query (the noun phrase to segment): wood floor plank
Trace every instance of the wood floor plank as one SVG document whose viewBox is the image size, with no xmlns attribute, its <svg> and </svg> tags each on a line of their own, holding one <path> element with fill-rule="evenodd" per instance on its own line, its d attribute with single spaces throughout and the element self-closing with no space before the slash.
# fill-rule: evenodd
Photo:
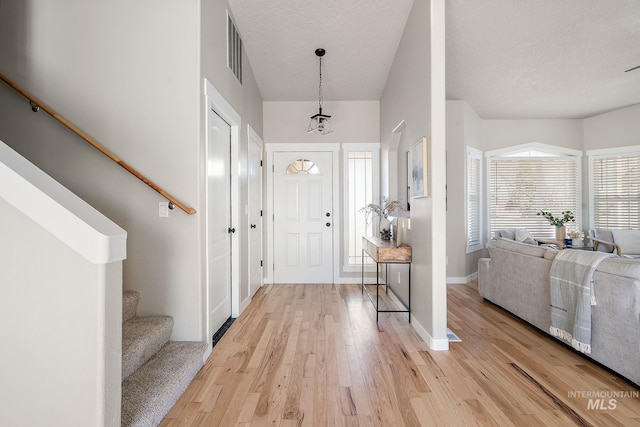
<svg viewBox="0 0 640 427">
<path fill-rule="evenodd" d="M 482 300 L 474 284 L 448 286 L 449 326 L 463 341 L 451 344 L 448 351 L 433 351 L 424 343 L 403 314 L 381 313 L 377 324 L 373 307 L 358 285 L 268 285 L 261 288 L 245 311 L 231 326 L 187 390 L 163 420 L 161 426 L 311 426 L 517 426 L 640 426 L 640 389 L 502 309 Z M 628 392 L 610 407 L 581 393 Z"/>
</svg>

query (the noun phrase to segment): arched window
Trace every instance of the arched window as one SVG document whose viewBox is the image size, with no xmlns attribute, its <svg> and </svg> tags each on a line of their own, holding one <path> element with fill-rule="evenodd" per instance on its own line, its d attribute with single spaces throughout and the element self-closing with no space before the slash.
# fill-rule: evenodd
<svg viewBox="0 0 640 427">
<path fill-rule="evenodd" d="M 299 159 L 292 162 L 288 165 L 286 170 L 286 174 L 302 174 L 317 175 L 321 173 L 317 165 L 310 160 L 306 159 Z"/>
<path fill-rule="evenodd" d="M 509 228 L 525 228 L 538 238 L 555 238 L 554 227 L 550 226 L 547 220 L 536 214 L 541 210 L 552 212 L 556 216 L 565 211 L 571 211 L 575 215 L 576 221 L 567 225 L 571 229 L 581 229 L 581 193 L 580 188 L 581 170 L 580 165 L 582 152 L 574 150 L 537 143 L 532 143 L 487 153 L 488 160 L 489 196 L 489 227 L 491 235 L 497 230 Z"/>
</svg>

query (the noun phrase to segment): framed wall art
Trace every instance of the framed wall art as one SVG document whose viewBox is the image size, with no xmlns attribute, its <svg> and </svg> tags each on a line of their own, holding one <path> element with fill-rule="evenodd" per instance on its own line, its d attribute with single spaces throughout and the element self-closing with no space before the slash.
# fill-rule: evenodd
<svg viewBox="0 0 640 427">
<path fill-rule="evenodd" d="M 408 194 L 409 198 L 428 197 L 428 139 L 424 136 L 421 140 L 412 146 L 407 153 L 407 170 L 408 174 L 407 178 L 408 186 Z"/>
</svg>

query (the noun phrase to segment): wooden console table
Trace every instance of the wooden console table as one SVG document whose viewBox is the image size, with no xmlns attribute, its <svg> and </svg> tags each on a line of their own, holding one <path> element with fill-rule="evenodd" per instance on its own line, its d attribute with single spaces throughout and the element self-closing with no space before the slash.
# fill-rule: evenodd
<svg viewBox="0 0 640 427">
<path fill-rule="evenodd" d="M 408 313 L 408 319 L 410 323 L 411 278 L 411 264 L 412 250 L 410 246 L 404 245 L 397 247 L 394 240 L 385 240 L 375 237 L 362 237 L 362 274 L 361 279 L 362 293 L 366 293 L 371 302 L 376 310 L 376 322 L 378 322 L 378 317 L 380 312 L 404 312 Z M 388 283 L 388 264 L 406 264 L 408 267 L 408 300 L 405 304 Z M 373 297 L 367 286 L 373 286 L 373 284 L 367 285 L 364 278 L 365 255 L 368 255 L 376 264 L 376 281 L 375 285 L 376 293 L 376 298 L 374 303 Z M 379 289 L 380 285 L 385 287 L 385 295 L 390 290 L 402 307 L 398 309 L 384 308 L 380 309 L 380 298 Z M 380 264 L 387 265 L 385 270 L 385 282 L 380 284 Z"/>
</svg>

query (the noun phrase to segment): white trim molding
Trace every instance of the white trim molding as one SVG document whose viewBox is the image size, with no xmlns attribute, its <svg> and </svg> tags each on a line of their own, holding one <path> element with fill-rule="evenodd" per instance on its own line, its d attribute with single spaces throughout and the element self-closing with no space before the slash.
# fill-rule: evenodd
<svg viewBox="0 0 640 427">
<path fill-rule="evenodd" d="M 205 135 L 204 144 L 208 139 L 208 128 L 206 121 L 208 114 L 208 109 L 211 109 L 230 125 L 231 129 L 231 220 L 239 228 L 240 220 L 239 203 L 240 199 L 239 186 L 239 159 L 241 117 L 236 111 L 216 89 L 209 80 L 205 78 L 204 83 L 205 106 Z M 240 233 L 231 234 L 232 241 L 231 266 L 231 284 L 232 300 L 231 313 L 232 317 L 238 317 L 243 309 L 240 299 L 240 264 L 241 254 Z M 207 306 L 207 281 L 206 226 L 207 221 L 206 214 L 201 216 L 201 221 L 204 239 L 203 238 L 202 262 L 204 272 L 203 279 L 204 319 L 208 320 Z M 202 182 L 203 196 L 206 205 L 206 174 L 207 168 L 203 165 Z M 210 342 L 212 336 L 215 331 L 206 331 L 210 322 L 206 320 L 203 329 L 207 332 L 203 340 Z M 206 155 L 203 154 L 203 164 L 206 160 Z"/>
<path fill-rule="evenodd" d="M 0 141 L 0 197 L 52 234 L 87 260 L 93 264 L 106 264 L 124 260 L 126 256 L 126 248 L 127 232 L 113 222 L 9 147 Z"/>
<path fill-rule="evenodd" d="M 529 150 L 535 150 L 558 156 L 583 157 L 583 151 L 536 142 L 530 142 L 532 143 L 521 144 L 485 152 L 485 157 L 489 158 L 492 157 L 502 157 Z"/>
</svg>

